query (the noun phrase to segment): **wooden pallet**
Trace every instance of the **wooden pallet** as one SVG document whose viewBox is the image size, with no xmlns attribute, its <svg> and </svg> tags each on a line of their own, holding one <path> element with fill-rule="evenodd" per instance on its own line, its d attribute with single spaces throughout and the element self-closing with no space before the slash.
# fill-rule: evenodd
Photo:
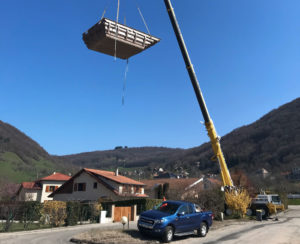
<svg viewBox="0 0 300 244">
<path fill-rule="evenodd" d="M 99 22 L 89 29 L 87 32 L 83 33 L 83 39 L 87 47 L 92 50 L 102 53 L 117 57 L 123 59 L 127 59 L 132 56 L 139 53 L 148 48 L 154 45 L 160 41 L 160 39 L 150 35 L 126 26 L 115 22 L 106 18 L 102 18 Z M 116 49 L 115 46 L 115 41 L 116 43 Z"/>
</svg>

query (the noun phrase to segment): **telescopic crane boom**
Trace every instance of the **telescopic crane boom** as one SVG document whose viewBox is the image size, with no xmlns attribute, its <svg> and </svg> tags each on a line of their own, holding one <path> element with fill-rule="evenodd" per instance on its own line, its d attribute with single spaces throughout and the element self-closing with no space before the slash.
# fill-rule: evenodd
<svg viewBox="0 0 300 244">
<path fill-rule="evenodd" d="M 222 180 L 225 187 L 233 187 L 233 183 L 222 151 L 220 141 L 213 123 L 208 112 L 203 95 L 202 94 L 195 72 L 188 53 L 184 40 L 182 35 L 170 0 L 164 0 L 170 20 L 178 42 L 188 73 L 196 95 L 201 111 L 205 121 L 205 124 L 212 146 L 215 157 L 214 158 L 218 160 L 220 168 Z"/>
</svg>

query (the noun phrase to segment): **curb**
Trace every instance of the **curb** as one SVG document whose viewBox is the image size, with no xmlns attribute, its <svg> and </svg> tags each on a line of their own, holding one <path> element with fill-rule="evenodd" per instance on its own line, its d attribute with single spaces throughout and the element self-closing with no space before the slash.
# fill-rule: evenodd
<svg viewBox="0 0 300 244">
<path fill-rule="evenodd" d="M 25 231 L 27 230 L 22 231 L 8 232 L 0 233 L 1 238 L 2 236 L 19 235 L 27 235 L 31 234 L 55 232 L 64 230 L 68 231 L 67 230 L 81 229 L 84 227 L 97 228 L 103 228 L 113 226 L 117 224 L 115 223 L 108 223 L 102 224 L 96 223 L 98 224 L 89 224 L 72 226 L 58 227 L 41 229 L 33 230 Z"/>
</svg>

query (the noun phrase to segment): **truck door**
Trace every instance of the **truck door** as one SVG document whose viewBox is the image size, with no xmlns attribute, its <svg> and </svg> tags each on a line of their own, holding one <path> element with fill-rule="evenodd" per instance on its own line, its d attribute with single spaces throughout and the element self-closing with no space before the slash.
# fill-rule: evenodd
<svg viewBox="0 0 300 244">
<path fill-rule="evenodd" d="M 194 230 L 198 228 L 199 228 L 201 222 L 202 216 L 201 218 L 202 214 L 201 212 L 196 212 L 195 210 L 195 206 L 192 206 L 195 204 L 189 204 L 189 218 L 190 216 L 189 226 L 190 230 Z M 199 208 L 200 210 L 200 207 Z"/>
<path fill-rule="evenodd" d="M 175 222 L 176 233 L 185 232 L 189 231 L 190 218 L 189 213 L 189 209 L 187 204 L 186 204 L 182 206 L 181 206 L 178 211 L 177 214 L 178 215 Z"/>
</svg>

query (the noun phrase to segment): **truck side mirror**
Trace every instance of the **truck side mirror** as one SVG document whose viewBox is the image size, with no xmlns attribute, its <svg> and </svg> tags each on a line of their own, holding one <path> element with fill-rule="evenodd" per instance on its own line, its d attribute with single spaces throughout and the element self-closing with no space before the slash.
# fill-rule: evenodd
<svg viewBox="0 0 300 244">
<path fill-rule="evenodd" d="M 178 218 L 179 217 L 185 215 L 185 212 L 179 212 L 181 213 L 177 213 Z"/>
</svg>

